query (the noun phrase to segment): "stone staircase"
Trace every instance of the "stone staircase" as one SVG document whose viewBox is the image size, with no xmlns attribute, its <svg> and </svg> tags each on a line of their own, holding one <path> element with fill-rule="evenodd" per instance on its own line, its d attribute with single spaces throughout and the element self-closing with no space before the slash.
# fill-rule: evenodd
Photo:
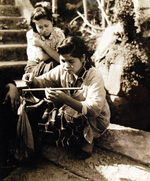
<svg viewBox="0 0 150 181">
<path fill-rule="evenodd" d="M 25 23 L 25 18 L 21 16 L 19 9 L 15 4 L 15 0 L 1 0 L 0 3 L 0 71 L 4 71 L 15 80 L 19 80 L 21 79 L 24 72 L 24 68 L 26 64 L 27 60 L 26 49 L 27 45 L 26 38 L 26 32 L 28 28 L 27 24 L 23 24 L 24 21 Z"/>
</svg>

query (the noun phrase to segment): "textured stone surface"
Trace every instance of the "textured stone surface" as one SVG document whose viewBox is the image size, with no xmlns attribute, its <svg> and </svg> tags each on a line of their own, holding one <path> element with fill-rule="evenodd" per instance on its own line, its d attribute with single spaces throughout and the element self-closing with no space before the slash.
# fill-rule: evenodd
<svg viewBox="0 0 150 181">
<path fill-rule="evenodd" d="M 0 70 L 1 72 L 5 72 L 9 73 L 9 76 L 13 78 L 12 79 L 16 80 L 17 78 L 17 80 L 20 79 L 21 81 L 22 77 L 23 73 L 24 75 L 24 69 L 27 62 L 28 61 L 6 61 L 8 62 L 4 61 L 2 62 L 0 62 Z"/>
<path fill-rule="evenodd" d="M 150 175 L 150 167 L 149 169 L 150 161 L 150 145 L 149 141 L 150 139 L 150 133 L 117 125 L 113 125 L 111 124 L 107 132 L 97 141 L 95 146 L 91 157 L 85 160 L 78 160 L 71 150 L 61 147 L 57 148 L 49 145 L 45 145 L 42 150 L 42 156 L 35 160 L 32 160 L 25 164 L 23 164 L 12 171 L 8 176 L 3 179 L 3 181 L 42 181 L 82 181 L 86 180 L 93 181 L 120 181 L 122 180 L 149 181 Z"/>
<path fill-rule="evenodd" d="M 26 30 L 0 30 L 0 44 L 14 44 L 23 43 L 25 44 L 27 40 L 26 39 Z"/>
<path fill-rule="evenodd" d="M 4 71 L 8 73 L 10 77 L 15 80 L 21 79 L 23 74 L 24 74 L 24 68 L 26 64 L 27 59 L 26 50 L 27 46 L 26 37 L 26 32 L 28 27 L 25 20 L 21 15 L 22 15 L 19 8 L 16 3 L 18 1 L 12 0 L 1 0 L 0 3 L 0 71 Z"/>
<path fill-rule="evenodd" d="M 0 24 L 1 26 L 4 25 L 4 28 L 2 27 L 1 29 L 20 29 L 20 26 L 18 26 L 19 21 L 20 23 L 24 21 L 24 18 L 22 17 L 14 17 L 0 16 Z"/>
<path fill-rule="evenodd" d="M 0 5 L 0 16 L 20 16 L 20 12 L 18 8 L 19 7 L 8 5 Z"/>
<path fill-rule="evenodd" d="M 1 0 L 0 3 L 0 4 L 5 5 L 15 5 L 15 0 Z"/>
<path fill-rule="evenodd" d="M 150 133 L 148 132 L 136 129 L 134 129 L 127 127 L 111 124 L 108 129 L 105 133 L 96 143 L 96 145 L 101 147 L 127 156 L 137 161 L 145 164 L 150 165 Z"/>
<path fill-rule="evenodd" d="M 22 60 L 27 60 L 26 49 L 27 45 L 25 44 L 8 44 L 10 45 L 6 44 L 8 45 L 0 45 L 0 61 L 4 61 L 19 60 L 17 61 Z"/>
<path fill-rule="evenodd" d="M 6 177 L 3 181 L 58 181 L 62 180 L 63 181 L 117 181 L 129 180 L 128 181 L 132 180 L 137 181 L 149 181 L 150 175 L 150 168 L 127 158 L 119 154 L 106 150 L 95 147 L 93 153 L 91 157 L 85 160 L 80 160 L 76 159 L 74 155 L 70 151 L 63 148 L 59 148 L 48 146 L 43 147 L 43 158 L 32 161 L 17 168 Z"/>
</svg>

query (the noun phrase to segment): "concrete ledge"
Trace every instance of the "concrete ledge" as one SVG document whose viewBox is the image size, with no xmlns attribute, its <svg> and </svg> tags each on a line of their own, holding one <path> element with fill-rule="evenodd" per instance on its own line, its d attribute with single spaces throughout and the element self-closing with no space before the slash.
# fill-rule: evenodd
<svg viewBox="0 0 150 181">
<path fill-rule="evenodd" d="M 19 66 L 23 65 L 21 66 L 26 66 L 27 62 L 28 61 L 1 61 L 0 64 L 0 68 L 4 68 L 9 67 L 18 66 L 21 65 Z"/>
<path fill-rule="evenodd" d="M 27 61 L 2 61 L 4 62 L 0 62 L 0 71 L 3 72 L 7 72 L 7 75 L 8 73 L 10 77 L 15 80 L 21 80 L 22 78 L 23 73 L 24 75 L 24 69 L 26 65 Z"/>
<path fill-rule="evenodd" d="M 23 17 L 18 17 L 4 16 L 0 16 L 0 24 L 4 25 L 4 28 L 6 25 L 6 29 L 20 29 L 20 26 L 17 24 L 22 22 L 26 19 Z"/>
<path fill-rule="evenodd" d="M 4 29 L 6 30 L 0 30 L 0 44 L 21 44 L 19 43 L 25 44 L 27 43 L 26 38 L 26 34 L 27 30 L 13 30 L 7 29 L 9 30 Z"/>
<path fill-rule="evenodd" d="M 0 16 L 14 16 L 19 17 L 20 16 L 20 12 L 17 6 L 7 5 L 0 5 Z"/>
<path fill-rule="evenodd" d="M 129 157 L 141 163 L 148 165 L 150 165 L 150 132 L 148 132 L 140 130 L 122 126 L 116 125 L 111 123 L 108 129 L 103 136 L 96 141 L 96 146 L 110 150 L 121 154 Z"/>
<path fill-rule="evenodd" d="M 115 143 L 114 137 L 118 135 L 119 140 L 120 138 L 120 143 L 118 143 L 118 150 L 120 149 L 120 145 L 124 150 L 126 146 L 121 146 L 123 136 L 126 137 L 127 145 L 129 141 L 129 137 L 132 142 L 131 148 L 133 153 L 136 151 L 137 145 L 135 148 L 134 145 L 138 142 L 140 146 L 143 140 L 137 139 L 139 130 L 135 130 L 128 128 L 121 127 L 118 125 L 113 125 L 111 124 L 108 130 L 104 135 L 108 140 L 101 139 L 107 143 L 112 141 L 112 147 L 108 150 L 100 148 L 95 146 L 93 153 L 91 157 L 85 160 L 78 160 L 74 154 L 69 150 L 62 147 L 55 147 L 48 145 L 44 146 L 42 152 L 42 158 L 36 159 L 35 161 L 31 160 L 27 165 L 17 168 L 9 174 L 10 175 L 2 180 L 5 181 L 13 181 L 11 180 L 19 181 L 25 178 L 26 181 L 37 180 L 35 181 L 47 180 L 51 180 L 56 181 L 60 180 L 71 181 L 75 180 L 78 181 L 83 181 L 87 180 L 92 181 L 118 181 L 125 180 L 148 181 L 150 177 L 150 168 L 137 162 L 126 157 L 109 150 L 111 150 L 115 147 Z M 130 134 L 130 132 L 134 132 L 134 130 L 136 134 Z M 148 136 L 143 138 L 149 139 L 149 133 Z M 107 134 L 112 132 L 114 134 Z M 118 130 L 121 132 L 118 134 Z M 145 132 L 142 133 L 145 134 Z"/>
<path fill-rule="evenodd" d="M 7 61 L 16 60 L 17 62 L 18 58 L 17 58 L 18 56 L 20 60 L 27 60 L 27 56 L 26 51 L 27 45 L 25 44 L 8 44 L 10 45 L 6 44 L 8 45 L 0 45 L 0 61 L 4 61 L 3 60 Z"/>
<path fill-rule="evenodd" d="M 2 0 L 4 1 L 0 1 L 0 4 L 3 5 L 15 5 L 15 0 Z"/>
</svg>

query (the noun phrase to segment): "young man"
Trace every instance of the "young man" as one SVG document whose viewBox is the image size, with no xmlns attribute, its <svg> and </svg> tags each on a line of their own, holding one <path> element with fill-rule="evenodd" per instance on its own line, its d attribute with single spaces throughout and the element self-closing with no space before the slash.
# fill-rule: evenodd
<svg viewBox="0 0 150 181">
<path fill-rule="evenodd" d="M 102 133 L 106 130 L 109 124 L 110 120 L 110 112 L 108 104 L 106 98 L 106 94 L 103 81 L 102 76 L 98 69 L 92 67 L 87 57 L 87 52 L 83 40 L 77 37 L 68 37 L 63 41 L 62 45 L 57 49 L 60 54 L 60 64 L 49 72 L 38 77 L 34 77 L 33 74 L 25 74 L 22 79 L 31 87 L 41 87 L 45 88 L 45 95 L 48 102 L 52 102 L 63 106 L 59 110 L 56 116 L 56 122 L 61 123 L 59 122 L 64 121 L 65 129 L 65 134 L 63 129 L 59 129 L 59 133 L 56 123 L 55 125 L 48 128 L 53 131 L 56 136 L 59 135 L 58 137 L 63 145 L 74 145 L 78 150 L 77 157 L 80 159 L 84 159 L 88 157 L 92 154 L 94 142 L 94 139 L 100 137 Z M 76 87 L 81 87 L 81 90 L 77 90 L 53 91 L 50 87 L 59 87 L 63 88 Z M 44 97 L 44 91 L 43 94 Z"/>
</svg>

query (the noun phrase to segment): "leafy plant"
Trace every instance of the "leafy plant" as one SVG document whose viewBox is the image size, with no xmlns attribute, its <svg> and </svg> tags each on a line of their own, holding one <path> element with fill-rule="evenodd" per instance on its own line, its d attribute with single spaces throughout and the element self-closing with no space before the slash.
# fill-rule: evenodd
<svg viewBox="0 0 150 181">
<path fill-rule="evenodd" d="M 134 5 L 132 0 L 116 0 L 114 10 L 114 12 L 115 16 L 114 14 L 115 19 L 113 20 L 118 21 L 119 21 L 123 22 L 124 28 L 125 33 L 128 38 L 129 43 L 130 42 L 135 39 L 136 34 L 136 30 L 138 28 L 134 26 L 135 22 L 134 17 L 135 19 Z"/>
</svg>

